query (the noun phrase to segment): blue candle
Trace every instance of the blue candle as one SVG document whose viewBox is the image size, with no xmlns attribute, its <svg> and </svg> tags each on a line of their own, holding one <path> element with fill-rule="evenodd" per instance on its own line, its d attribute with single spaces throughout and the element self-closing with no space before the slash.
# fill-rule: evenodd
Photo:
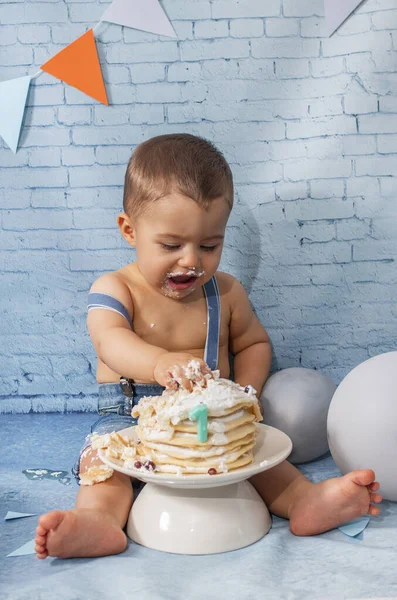
<svg viewBox="0 0 397 600">
<path fill-rule="evenodd" d="M 207 406 L 203 404 L 200 404 L 195 407 L 189 412 L 189 418 L 193 421 L 197 421 L 197 435 L 199 442 L 206 442 L 208 438 L 208 410 Z"/>
</svg>

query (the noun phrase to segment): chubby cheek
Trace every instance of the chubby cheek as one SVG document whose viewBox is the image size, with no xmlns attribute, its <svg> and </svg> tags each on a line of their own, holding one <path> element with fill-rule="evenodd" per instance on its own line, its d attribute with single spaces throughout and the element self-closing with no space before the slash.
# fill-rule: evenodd
<svg viewBox="0 0 397 600">
<path fill-rule="evenodd" d="M 168 259 L 161 256 L 156 255 L 156 253 L 152 253 L 144 260 L 139 262 L 139 266 L 142 273 L 145 276 L 146 280 L 152 284 L 162 284 L 168 272 L 170 271 L 174 264 L 174 262 L 168 258 Z"/>
<path fill-rule="evenodd" d="M 214 253 L 208 253 L 208 255 L 205 255 L 202 261 L 203 268 L 207 273 L 211 273 L 214 274 L 218 268 L 221 258 L 222 251 Z"/>
</svg>

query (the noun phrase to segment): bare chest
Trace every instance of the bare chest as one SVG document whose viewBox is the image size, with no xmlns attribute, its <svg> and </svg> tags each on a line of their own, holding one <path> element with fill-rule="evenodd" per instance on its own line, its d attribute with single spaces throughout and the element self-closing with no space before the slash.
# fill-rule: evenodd
<svg viewBox="0 0 397 600">
<path fill-rule="evenodd" d="M 142 339 L 151 344 L 162 347 L 169 351 L 178 352 L 203 351 L 206 343 L 208 323 L 207 305 L 204 296 L 196 301 L 184 304 L 157 296 L 153 298 L 134 298 L 134 307 L 133 330 Z M 225 307 L 221 307 L 220 346 L 227 346 L 228 342 L 229 320 Z"/>
</svg>

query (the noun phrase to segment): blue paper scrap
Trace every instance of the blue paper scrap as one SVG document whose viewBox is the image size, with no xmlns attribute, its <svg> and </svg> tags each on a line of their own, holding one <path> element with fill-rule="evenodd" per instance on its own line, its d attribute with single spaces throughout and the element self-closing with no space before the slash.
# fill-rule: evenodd
<svg viewBox="0 0 397 600">
<path fill-rule="evenodd" d="M 17 549 L 11 553 L 7 555 L 7 557 L 20 556 L 33 554 L 37 554 L 36 553 L 34 549 L 35 544 L 35 540 L 33 539 Z"/>
<path fill-rule="evenodd" d="M 29 513 L 23 513 L 11 511 L 8 511 L 5 517 L 4 516 L 4 520 L 9 520 L 27 517 L 33 516 L 37 516 L 35 514 Z"/>
<path fill-rule="evenodd" d="M 342 533 L 350 537 L 358 537 L 364 530 L 368 525 L 370 520 L 370 516 L 364 516 L 357 519 L 351 521 L 343 525 L 338 528 Z"/>
</svg>

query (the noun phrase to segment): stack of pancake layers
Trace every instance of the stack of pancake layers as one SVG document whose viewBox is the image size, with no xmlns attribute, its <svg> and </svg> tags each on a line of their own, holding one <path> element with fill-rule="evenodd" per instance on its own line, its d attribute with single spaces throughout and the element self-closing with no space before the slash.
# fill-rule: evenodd
<svg viewBox="0 0 397 600">
<path fill-rule="evenodd" d="M 207 379 L 205 387 L 195 386 L 191 392 L 181 388 L 176 391 L 166 391 L 160 396 L 142 398 L 132 411 L 132 416 L 138 419 L 137 433 L 140 442 L 137 446 L 137 456 L 155 463 L 157 472 L 180 474 L 219 474 L 243 467 L 253 462 L 253 450 L 256 440 L 256 423 L 262 420 L 259 404 L 254 390 L 250 385 L 245 388 L 226 379 L 219 378 L 219 372 L 213 371 L 214 378 Z M 198 423 L 189 418 L 190 411 L 199 405 L 204 405 L 208 408 L 207 434 L 207 441 L 200 442 L 198 436 Z"/>
</svg>

